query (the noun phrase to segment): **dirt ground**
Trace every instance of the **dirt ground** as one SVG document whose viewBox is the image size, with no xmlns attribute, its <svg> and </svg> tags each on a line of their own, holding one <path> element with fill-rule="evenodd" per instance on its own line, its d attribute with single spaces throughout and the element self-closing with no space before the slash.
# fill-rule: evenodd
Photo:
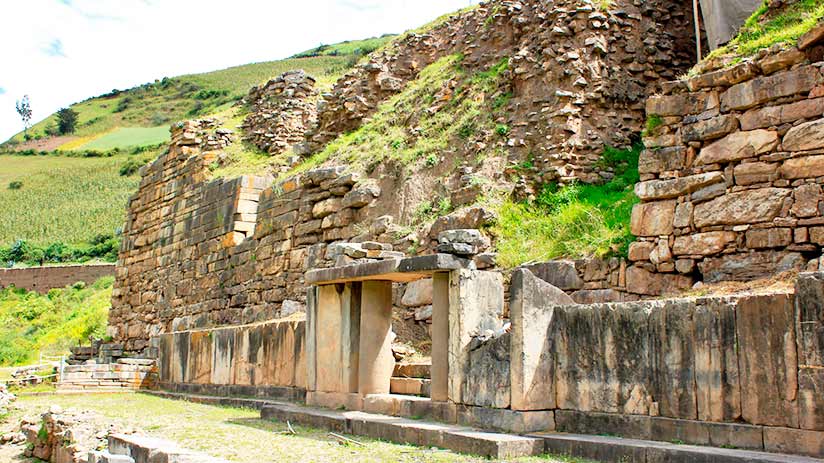
<svg viewBox="0 0 824 463">
<path fill-rule="evenodd" d="M 144 394 L 88 394 L 84 395 L 44 395 L 20 397 L 7 421 L 0 425 L 0 434 L 10 431 L 25 416 L 36 416 L 48 410 L 51 405 L 60 405 L 63 409 L 92 410 L 102 415 L 108 424 L 117 424 L 121 429 L 132 428 L 146 434 L 174 441 L 184 447 L 200 451 L 238 463 L 291 462 L 480 462 L 489 460 L 434 448 L 422 448 L 385 442 L 358 436 L 348 436 L 364 445 L 342 445 L 325 431 L 295 426 L 297 435 L 286 434 L 286 424 L 261 420 L 257 411 L 253 410 L 205 405 L 160 398 Z M 23 446 L 0 446 L 0 462 L 30 462 L 20 457 Z M 519 462 L 581 462 L 582 460 L 546 456 L 511 460 Z"/>
</svg>

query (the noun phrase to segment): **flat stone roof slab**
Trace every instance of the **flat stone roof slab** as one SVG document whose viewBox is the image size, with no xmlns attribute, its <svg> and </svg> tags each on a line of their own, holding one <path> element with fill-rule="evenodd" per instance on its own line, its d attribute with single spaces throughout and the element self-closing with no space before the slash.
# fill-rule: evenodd
<svg viewBox="0 0 824 463">
<path fill-rule="evenodd" d="M 322 285 L 361 281 L 379 281 L 408 282 L 429 277 L 434 273 L 441 271 L 448 271 L 474 268 L 474 264 L 471 260 L 448 254 L 434 254 L 430 255 L 398 259 L 392 259 L 332 268 L 311 270 L 306 273 L 305 280 L 307 284 Z"/>
</svg>

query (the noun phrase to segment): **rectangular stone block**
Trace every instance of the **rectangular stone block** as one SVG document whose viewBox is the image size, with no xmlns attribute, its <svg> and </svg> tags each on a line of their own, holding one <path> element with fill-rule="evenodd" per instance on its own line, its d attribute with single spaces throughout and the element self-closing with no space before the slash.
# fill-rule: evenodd
<svg viewBox="0 0 824 463">
<path fill-rule="evenodd" d="M 546 432 L 555 430 L 554 412 L 550 410 L 536 411 L 519 411 L 482 407 L 460 406 L 458 410 L 458 424 L 485 429 L 492 429 L 521 434 L 533 432 Z"/>
<path fill-rule="evenodd" d="M 496 331 L 502 327 L 502 321 L 504 300 L 503 287 L 503 279 L 501 273 L 470 270 L 457 270 L 450 273 L 449 298 L 449 346 L 448 355 L 449 363 L 448 398 L 453 402 L 462 404 L 462 393 L 468 366 L 470 346 L 474 335 L 489 330 Z"/>
<path fill-rule="evenodd" d="M 511 389 L 510 382 L 510 334 L 507 333 L 497 338 L 489 340 L 479 346 L 470 348 L 467 367 L 463 385 L 462 398 L 464 404 L 502 409 L 510 406 Z"/>
<path fill-rule="evenodd" d="M 779 294 L 764 296 L 746 296 L 739 299 L 736 308 L 736 327 L 739 349 L 739 361 L 741 384 L 742 417 L 747 423 L 774 426 L 798 427 L 797 395 L 798 391 L 797 375 L 798 369 L 796 347 L 793 299 L 791 295 Z"/>
<path fill-rule="evenodd" d="M 796 291 L 795 318 L 797 338 L 799 371 L 799 422 L 801 428 L 820 431 L 824 430 L 824 273 L 802 273 L 796 281 Z"/>
<path fill-rule="evenodd" d="M 694 323 L 695 353 L 695 384 L 697 400 L 698 419 L 704 421 L 737 421 L 741 415 L 741 396 L 735 323 L 735 305 L 732 301 L 719 298 L 708 298 L 696 307 L 693 317 Z"/>
<path fill-rule="evenodd" d="M 575 411 L 571 410 L 555 410 L 555 417 L 556 430 L 560 432 L 599 435 L 605 434 L 637 439 L 650 439 L 651 433 L 651 418 L 647 416 Z"/>
<path fill-rule="evenodd" d="M 824 457 L 824 432 L 776 427 L 764 427 L 764 446 L 766 451 L 772 452 L 798 454 L 816 457 Z"/>
<path fill-rule="evenodd" d="M 649 317 L 651 394 L 657 399 L 660 415 L 673 418 L 693 419 L 697 418 L 695 387 L 695 343 L 692 318 L 694 307 L 693 300 L 668 300 L 651 312 Z"/>
<path fill-rule="evenodd" d="M 561 328 L 561 334 L 555 342 L 556 360 L 555 368 L 557 408 L 571 410 L 648 415 L 652 400 L 650 361 L 650 330 L 648 322 L 650 313 L 657 303 L 624 303 L 620 304 L 598 304 L 587 306 L 572 306 L 556 307 L 555 316 Z"/>
</svg>

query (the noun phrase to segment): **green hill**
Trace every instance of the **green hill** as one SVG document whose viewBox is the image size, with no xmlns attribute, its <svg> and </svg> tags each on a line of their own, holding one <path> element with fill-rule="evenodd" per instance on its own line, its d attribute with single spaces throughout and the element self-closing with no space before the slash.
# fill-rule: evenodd
<svg viewBox="0 0 824 463">
<path fill-rule="evenodd" d="M 151 145 L 168 140 L 168 125 L 176 121 L 220 112 L 245 96 L 250 87 L 259 84 L 288 70 L 303 69 L 316 78 L 321 87 L 329 87 L 362 56 L 386 43 L 394 36 L 388 35 L 380 37 L 321 46 L 295 55 L 288 59 L 242 65 L 212 72 L 160 79 L 126 90 L 117 90 L 71 105 L 79 116 L 76 132 L 69 137 L 60 137 L 52 148 L 65 151 L 94 149 L 99 150 Z M 53 114 L 32 126 L 28 133 L 35 139 L 45 139 L 55 132 L 57 116 Z M 33 148 L 25 144 L 22 132 L 13 136 L 5 145 L 18 144 L 17 149 Z"/>
</svg>

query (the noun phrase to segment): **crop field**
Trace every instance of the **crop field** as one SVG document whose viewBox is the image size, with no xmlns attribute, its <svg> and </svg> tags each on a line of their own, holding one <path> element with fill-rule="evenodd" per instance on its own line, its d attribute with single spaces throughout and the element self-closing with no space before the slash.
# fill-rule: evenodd
<svg viewBox="0 0 824 463">
<path fill-rule="evenodd" d="M 104 151 L 116 148 L 135 147 L 153 145 L 169 141 L 170 137 L 169 126 L 164 126 L 149 128 L 134 127 L 126 128 L 119 128 L 98 138 L 96 138 L 81 146 L 80 149 L 84 149 Z"/>
<path fill-rule="evenodd" d="M 127 199 L 136 189 L 139 182 L 139 176 L 120 176 L 119 168 L 131 155 L 122 155 L 104 158 L 79 158 L 59 156 L 21 156 L 1 155 L 0 160 L 0 245 L 8 245 L 15 240 L 24 239 L 32 243 L 45 245 L 58 241 L 69 244 L 91 241 L 97 234 L 112 233 L 124 223 Z"/>
</svg>

